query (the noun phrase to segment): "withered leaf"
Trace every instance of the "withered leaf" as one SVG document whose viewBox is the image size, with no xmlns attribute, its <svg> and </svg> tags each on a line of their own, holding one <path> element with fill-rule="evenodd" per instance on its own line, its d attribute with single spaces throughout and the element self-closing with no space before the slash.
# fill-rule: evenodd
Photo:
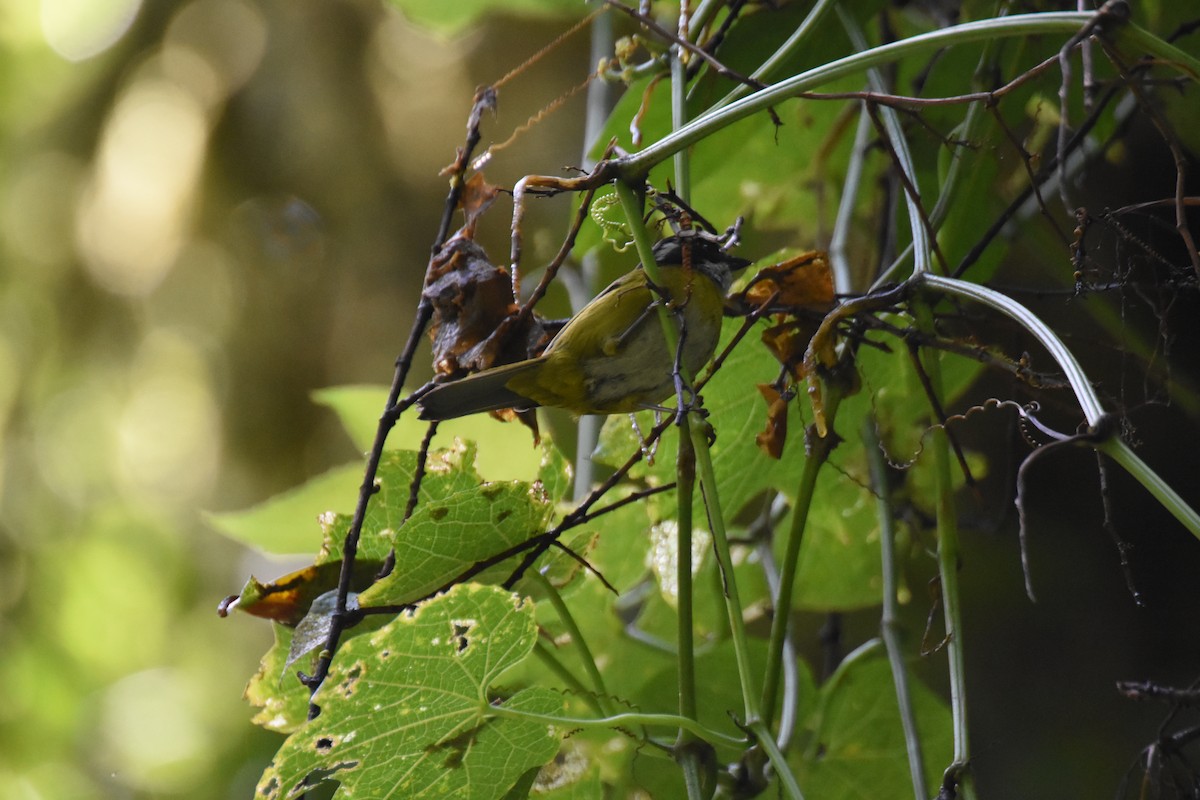
<svg viewBox="0 0 1200 800">
<path fill-rule="evenodd" d="M 467 238 L 473 238 L 478 221 L 483 214 L 490 206 L 500 192 L 500 188 L 487 182 L 482 172 L 476 172 L 466 182 L 463 187 L 459 202 L 465 218 L 465 222 L 462 232 Z"/>
<path fill-rule="evenodd" d="M 251 576 L 240 595 L 225 599 L 217 611 L 222 616 L 235 609 L 293 627 L 304 618 L 316 598 L 336 588 L 340 577 L 341 561 L 331 561 L 318 565 L 312 565 L 265 583 Z M 367 559 L 355 561 L 351 584 L 352 591 L 360 591 L 371 585 L 382 566 L 383 562 Z"/>
<path fill-rule="evenodd" d="M 756 443 L 761 450 L 773 459 L 780 459 L 785 445 L 787 433 L 787 398 L 774 386 L 770 384 L 758 384 L 758 389 L 767 403 L 768 409 L 765 427 L 763 431 L 756 435 Z"/>
<path fill-rule="evenodd" d="M 800 381 L 806 375 L 805 357 L 809 342 L 819 325 L 817 320 L 801 318 L 782 318 L 784 320 L 764 330 L 761 335 L 762 342 L 777 360 L 788 369 L 793 380 Z"/>
<path fill-rule="evenodd" d="M 776 295 L 772 306 L 797 309 L 828 311 L 835 302 L 832 278 L 826 252 L 813 250 L 806 252 L 775 265 L 762 269 L 746 292 L 746 300 L 753 306 L 760 306 Z"/>
<path fill-rule="evenodd" d="M 534 315 L 525 315 L 519 325 L 515 323 L 518 307 L 514 299 L 510 276 L 507 270 L 491 263 L 485 251 L 472 240 L 460 235 L 449 240 L 435 257 L 429 283 L 424 292 L 434 307 L 430 333 L 433 343 L 433 364 L 436 374 L 456 376 L 528 357 L 531 342 L 541 338 L 539 323 Z"/>
</svg>

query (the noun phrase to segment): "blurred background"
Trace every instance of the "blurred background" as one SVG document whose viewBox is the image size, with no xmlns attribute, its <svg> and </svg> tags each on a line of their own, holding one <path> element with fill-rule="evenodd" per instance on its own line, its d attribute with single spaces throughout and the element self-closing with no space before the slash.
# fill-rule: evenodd
<svg viewBox="0 0 1200 800">
<path fill-rule="evenodd" d="M 295 565 L 267 562 L 214 533 L 203 514 L 249 506 L 357 455 L 331 413 L 310 402 L 312 389 L 351 383 L 387 383 L 407 331 L 447 186 L 437 172 L 455 157 L 476 85 L 495 81 L 564 31 L 565 18 L 495 18 L 465 33 L 418 28 L 380 0 L 0 0 L 0 699 L 0 784 L 5 798 L 246 798 L 281 739 L 253 728 L 240 692 L 270 643 L 269 625 L 246 617 L 219 620 L 215 607 L 253 572 L 267 579 Z M 968 513 L 963 562 L 973 732 L 981 787 L 997 787 L 991 797 L 1111 796 L 1119 777 L 1156 733 L 1166 709 L 1119 698 L 1111 676 L 1184 685 L 1200 672 L 1200 547 L 1128 480 L 1114 476 L 1115 522 L 1136 548 L 1132 570 L 1147 604 L 1133 604 L 1113 544 L 1104 534 L 1093 456 L 1081 452 L 1045 460 L 1035 475 L 1032 553 L 1040 603 L 1024 598 L 1010 505 L 1014 462 L 996 460 L 987 512 Z M 1165 383 L 1184 404 L 1138 403 L 1160 394 L 1115 352 L 1091 353 L 1098 373 L 1107 359 L 1110 397 L 1130 409 L 1145 458 L 1194 503 L 1198 498 L 1195 292 L 1156 304 L 1170 309 L 1173 370 Z M 497 115 L 485 122 L 485 142 L 498 140 L 584 79 L 592 66 L 584 33 L 505 86 Z M 487 177 L 503 187 L 529 172 L 556 173 L 581 161 L 583 99 L 577 96 L 494 158 Z M 1089 205 L 1118 205 L 1173 185 L 1174 167 L 1149 125 L 1134 126 L 1120 160 L 1095 171 Z M 527 228 L 529 259 L 548 259 L 568 221 L 568 204 L 535 202 Z M 1063 293 L 1020 296 L 1082 348 L 1095 333 Z M 1070 286 L 1070 275 L 1047 277 L 1043 239 L 1032 238 L 1014 256 L 1010 282 Z M 496 257 L 507 252 L 506 211 L 494 211 L 479 238 Z M 843 620 L 849 646 L 876 633 L 879 615 L 873 610 Z M 1018 439 L 1011 429 L 969 443 L 1011 455 Z M 929 602 L 919 589 L 907 611 L 913 637 L 922 629 Z M 1151 341 L 1168 314 L 1140 315 Z M 942 689 L 941 661 L 925 665 L 923 677 Z M 1028 344 L 999 330 L 996 339 L 1015 354 Z M 979 386 L 974 401 L 1005 394 L 1011 386 Z"/>
<path fill-rule="evenodd" d="M 498 79 L 564 30 L 562 20 L 503 20 L 461 35 L 416 28 L 380 0 L 0 0 L 0 589 L 0 791 L 6 798 L 247 797 L 281 738 L 253 728 L 240 693 L 272 639 L 268 624 L 248 617 L 217 618 L 216 602 L 239 589 L 251 572 L 273 578 L 291 565 L 263 563 L 206 527 L 202 512 L 242 508 L 357 455 L 331 414 L 309 401 L 311 389 L 347 383 L 387 384 L 408 328 L 447 186 L 437 171 L 455 158 L 476 85 Z M 560 49 L 505 91 L 487 132 L 500 138 L 590 70 L 586 33 L 578 47 Z M 511 184 L 515 175 L 580 163 L 582 112 L 569 105 L 497 158 L 489 174 Z M 503 211 L 482 238 L 506 254 Z M 570 212 L 566 204 L 546 207 L 548 221 Z M 558 244 L 532 240 L 534 253 Z"/>
</svg>

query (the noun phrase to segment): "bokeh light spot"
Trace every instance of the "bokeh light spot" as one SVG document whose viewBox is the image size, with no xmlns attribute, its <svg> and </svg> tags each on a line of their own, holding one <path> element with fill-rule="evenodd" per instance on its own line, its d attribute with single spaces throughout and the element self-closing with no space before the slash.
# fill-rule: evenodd
<svg viewBox="0 0 1200 800">
<path fill-rule="evenodd" d="M 78 236 L 84 262 L 99 284 L 118 294 L 145 295 L 159 284 L 183 244 L 188 214 L 204 160 L 208 129 L 206 115 L 195 97 L 174 83 L 157 79 L 144 79 L 135 83 L 119 100 L 105 128 L 93 180 L 82 201 L 78 222 Z"/>
<path fill-rule="evenodd" d="M 57 151 L 47 151 L 19 161 L 15 159 L 9 166 L 9 174 L 2 191 L 4 196 L 0 200 L 0 232 L 19 257 L 41 267 L 65 264 L 72 254 L 70 222 L 84 170 L 75 158 Z"/>
<path fill-rule="evenodd" d="M 205 60 L 212 69 L 216 83 L 210 102 L 222 101 L 246 82 L 258 67 L 266 48 L 267 26 L 260 11 L 241 0 L 196 0 L 185 7 L 174 17 L 166 33 L 164 44 L 164 60 L 169 62 L 188 51 Z"/>
<path fill-rule="evenodd" d="M 207 767 L 205 733 L 195 713 L 199 698 L 205 689 L 175 669 L 157 668 L 129 675 L 109 687 L 103 702 L 103 722 L 104 738 L 119 781 L 137 789 L 164 792 L 180 789 L 200 778 L 199 771 Z"/>
<path fill-rule="evenodd" d="M 147 336 L 134 363 L 128 400 L 118 423 L 118 459 L 121 475 L 127 489 L 144 501 L 186 502 L 204 497 L 215 481 L 220 453 L 218 411 L 210 389 L 204 358 L 192 344 L 176 333 L 160 329 Z"/>
<path fill-rule="evenodd" d="M 48 45 L 61 56 L 71 61 L 80 61 L 96 55 L 109 48 L 129 29 L 141 5 L 141 0 L 41 0 L 41 22 L 43 34 Z"/>
</svg>

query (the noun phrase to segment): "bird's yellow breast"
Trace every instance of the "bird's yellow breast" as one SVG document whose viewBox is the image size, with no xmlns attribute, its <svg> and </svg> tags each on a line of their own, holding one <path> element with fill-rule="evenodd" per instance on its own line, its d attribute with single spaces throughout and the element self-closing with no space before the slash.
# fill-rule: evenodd
<svg viewBox="0 0 1200 800">
<path fill-rule="evenodd" d="M 647 284 L 645 271 L 638 268 L 614 282 L 561 330 L 544 352 L 540 368 L 515 375 L 507 384 L 508 388 L 545 406 L 563 407 L 577 414 L 631 412 L 659 404 L 672 393 L 675 352 L 668 349 L 655 302 L 661 299 Z M 682 362 L 692 376 L 711 358 L 718 342 L 723 314 L 723 289 L 704 273 L 674 265 L 660 266 L 661 289 L 668 297 L 670 314 L 684 343 Z"/>
</svg>

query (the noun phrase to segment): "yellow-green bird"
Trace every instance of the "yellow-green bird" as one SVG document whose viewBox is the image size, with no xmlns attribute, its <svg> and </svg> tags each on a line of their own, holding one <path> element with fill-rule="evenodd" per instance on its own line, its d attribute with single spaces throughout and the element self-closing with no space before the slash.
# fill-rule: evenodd
<svg viewBox="0 0 1200 800">
<path fill-rule="evenodd" d="M 656 242 L 653 250 L 662 285 L 653 290 L 641 265 L 616 280 L 590 302 L 562 328 L 539 357 L 489 369 L 439 385 L 419 400 L 422 419 L 443 420 L 479 412 L 508 408 L 527 409 L 539 406 L 563 408 L 577 415 L 626 413 L 659 406 L 674 390 L 673 368 L 675 352 L 668 348 L 655 306 L 665 296 L 673 310 L 682 312 L 683 365 L 693 376 L 713 355 L 720 335 L 725 297 L 734 273 L 751 262 L 726 254 L 716 237 L 701 233 L 685 233 Z"/>
</svg>

